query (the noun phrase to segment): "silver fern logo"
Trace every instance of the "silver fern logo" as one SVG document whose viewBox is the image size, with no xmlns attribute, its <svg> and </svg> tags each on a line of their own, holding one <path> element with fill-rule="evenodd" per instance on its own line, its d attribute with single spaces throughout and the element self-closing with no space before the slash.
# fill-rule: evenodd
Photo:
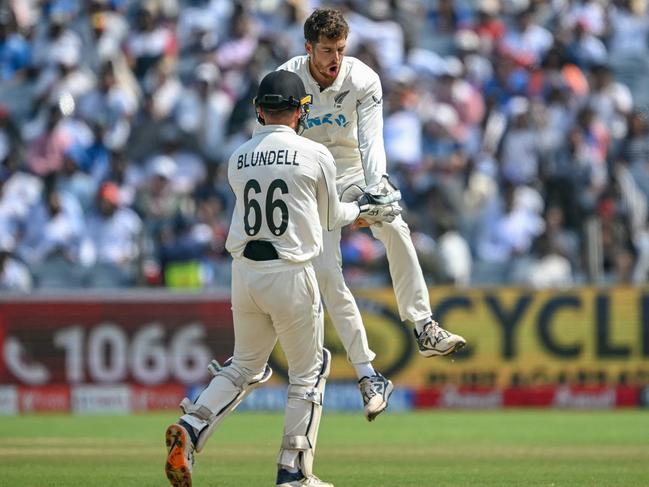
<svg viewBox="0 0 649 487">
<path fill-rule="evenodd" d="M 342 92 L 335 96 L 334 101 L 334 107 L 336 108 L 340 108 L 342 107 L 342 103 L 345 97 L 349 94 L 350 90 L 349 90 Z"/>
</svg>

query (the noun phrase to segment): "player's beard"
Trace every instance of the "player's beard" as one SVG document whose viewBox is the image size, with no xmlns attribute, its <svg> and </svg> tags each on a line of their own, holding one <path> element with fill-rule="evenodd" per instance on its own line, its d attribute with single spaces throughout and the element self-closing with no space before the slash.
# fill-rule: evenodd
<svg viewBox="0 0 649 487">
<path fill-rule="evenodd" d="M 312 69 L 323 79 L 324 79 L 327 84 L 330 85 L 334 82 L 340 70 L 340 64 L 331 63 L 329 64 L 323 64 L 311 57 L 310 60 Z"/>
</svg>

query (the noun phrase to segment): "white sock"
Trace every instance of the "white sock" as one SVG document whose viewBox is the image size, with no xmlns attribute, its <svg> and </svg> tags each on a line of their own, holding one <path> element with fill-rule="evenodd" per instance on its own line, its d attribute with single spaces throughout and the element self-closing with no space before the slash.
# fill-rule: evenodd
<svg viewBox="0 0 649 487">
<path fill-rule="evenodd" d="M 415 328 L 418 334 L 422 332 L 426 325 L 432 322 L 432 317 L 429 317 L 424 319 L 416 321 L 415 324 Z"/>
<path fill-rule="evenodd" d="M 366 362 L 368 363 L 354 364 L 353 365 L 359 380 L 365 377 L 370 377 L 377 374 L 370 362 Z"/>
</svg>

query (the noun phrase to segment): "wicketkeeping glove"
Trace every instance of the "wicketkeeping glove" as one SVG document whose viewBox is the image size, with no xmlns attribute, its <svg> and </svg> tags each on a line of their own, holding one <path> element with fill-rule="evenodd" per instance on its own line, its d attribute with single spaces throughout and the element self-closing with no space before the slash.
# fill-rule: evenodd
<svg viewBox="0 0 649 487">
<path fill-rule="evenodd" d="M 354 223 L 354 227 L 366 227 L 373 225 L 381 226 L 382 221 L 392 222 L 402 211 L 398 203 L 401 198 L 401 192 L 392 184 L 387 175 L 384 175 L 378 183 L 367 187 L 363 190 L 359 185 L 351 185 L 344 190 L 341 195 L 341 201 L 356 201 L 361 209 L 358 219 Z"/>
<path fill-rule="evenodd" d="M 373 196 L 366 193 L 361 196 L 357 202 L 359 206 L 360 210 L 359 216 L 356 222 L 357 226 L 367 226 L 375 224 L 380 226 L 382 222 L 391 222 L 403 211 L 396 201 L 391 203 L 384 204 L 380 203 L 372 203 L 372 201 L 376 201 Z"/>
<path fill-rule="evenodd" d="M 398 203 L 401 198 L 401 193 L 389 180 L 387 176 L 383 176 L 380 182 L 372 186 L 368 186 L 360 196 L 356 200 L 361 210 L 359 216 L 357 223 L 358 226 L 368 226 L 374 224 L 380 225 L 384 221 L 391 222 L 400 214 L 402 210 Z"/>
</svg>

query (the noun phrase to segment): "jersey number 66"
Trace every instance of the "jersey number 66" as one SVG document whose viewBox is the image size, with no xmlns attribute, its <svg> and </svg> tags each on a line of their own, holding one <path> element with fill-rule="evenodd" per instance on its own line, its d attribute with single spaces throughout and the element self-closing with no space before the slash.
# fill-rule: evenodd
<svg viewBox="0 0 649 487">
<path fill-rule="evenodd" d="M 281 179 L 275 179 L 270 184 L 266 192 L 265 213 L 265 217 L 268 227 L 274 236 L 281 236 L 287 230 L 289 217 L 287 204 L 280 197 L 273 199 L 277 188 L 283 194 L 288 194 L 288 188 L 286 182 Z M 256 235 L 260 231 L 262 223 L 262 211 L 259 203 L 254 196 L 262 192 L 259 182 L 255 179 L 250 179 L 246 184 L 244 188 L 244 227 L 247 235 L 252 236 Z M 280 212 L 281 217 L 279 225 L 275 225 L 274 212 L 277 208 Z M 251 189 L 254 194 L 250 197 Z"/>
</svg>

